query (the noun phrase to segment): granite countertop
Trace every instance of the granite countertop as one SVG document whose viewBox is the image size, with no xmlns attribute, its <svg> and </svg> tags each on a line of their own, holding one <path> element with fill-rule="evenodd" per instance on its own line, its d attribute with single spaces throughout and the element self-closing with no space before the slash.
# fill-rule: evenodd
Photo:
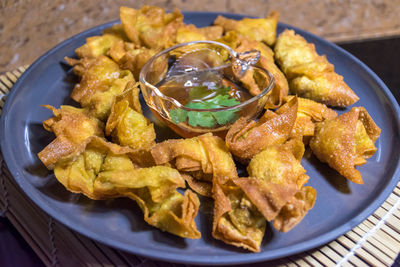
<svg viewBox="0 0 400 267">
<path fill-rule="evenodd" d="M 331 41 L 340 42 L 400 35 L 400 0 L 369 0 L 365 1 L 357 0 L 284 0 L 280 1 L 258 0 L 221 0 L 217 1 L 209 0 L 202 1 L 186 0 L 171 0 L 167 1 L 155 0 L 145 1 L 97 0 L 1 0 L 0 5 L 0 73 L 31 63 L 42 54 L 60 42 L 84 30 L 119 18 L 119 7 L 123 5 L 138 8 L 144 4 L 156 5 L 171 10 L 176 7 L 184 11 L 207 11 L 228 12 L 260 16 L 266 16 L 270 11 L 275 10 L 279 11 L 281 15 L 280 21 L 296 26 L 321 36 Z"/>
</svg>

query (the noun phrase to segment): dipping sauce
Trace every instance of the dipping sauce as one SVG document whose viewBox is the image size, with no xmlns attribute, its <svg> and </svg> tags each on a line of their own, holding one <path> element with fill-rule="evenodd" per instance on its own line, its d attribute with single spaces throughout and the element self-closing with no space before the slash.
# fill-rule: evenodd
<svg viewBox="0 0 400 267">
<path fill-rule="evenodd" d="M 224 74 L 224 69 L 216 71 L 205 70 L 196 72 L 192 71 L 187 73 L 168 77 L 156 86 L 165 95 L 175 99 L 185 107 L 193 109 L 212 109 L 232 107 L 246 101 L 252 97 L 247 90 L 227 78 Z M 199 134 L 187 132 L 194 132 L 192 127 L 209 128 L 222 128 L 225 124 L 233 122 L 239 117 L 238 109 L 234 109 L 211 112 L 189 111 L 179 108 L 168 110 L 171 120 L 168 124 L 175 131 L 182 136 L 191 136 Z M 175 127 L 170 125 L 171 121 L 174 125 L 185 123 L 190 127 Z"/>
<path fill-rule="evenodd" d="M 141 89 L 146 102 L 156 117 L 179 135 L 186 138 L 200 135 L 209 132 L 224 138 L 231 125 L 236 122 L 238 118 L 254 119 L 263 111 L 267 97 L 266 93 L 272 88 L 269 81 L 270 74 L 261 68 L 252 65 L 246 60 L 247 54 L 241 59 L 232 51 L 220 44 L 209 41 L 199 41 L 168 49 L 158 55 L 145 64 L 141 73 Z M 249 85 L 244 86 L 243 71 L 251 71 L 248 78 L 256 80 L 260 90 L 264 89 L 263 93 L 253 97 L 247 89 Z"/>
</svg>

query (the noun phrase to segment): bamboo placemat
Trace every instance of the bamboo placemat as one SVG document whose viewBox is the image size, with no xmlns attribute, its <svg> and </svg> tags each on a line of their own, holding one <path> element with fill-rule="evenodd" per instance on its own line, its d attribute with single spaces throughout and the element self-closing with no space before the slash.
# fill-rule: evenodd
<svg viewBox="0 0 400 267">
<path fill-rule="evenodd" d="M 79 266 L 83 265 L 90 266 L 162 266 L 181 267 L 190 265 L 167 263 L 148 259 L 114 249 L 96 242 L 75 232 L 55 221 L 45 213 L 30 200 L 15 182 L 0 155 L 0 215 L 7 217 L 14 226 L 42 260 L 46 266 Z M 385 202 L 367 219 L 352 230 L 328 244 L 312 250 L 282 259 L 255 264 L 251 266 L 379 266 L 391 266 L 400 252 L 400 182 Z M 17 80 L 27 67 L 21 67 L 16 70 L 0 75 L 0 114 L 7 94 Z"/>
</svg>

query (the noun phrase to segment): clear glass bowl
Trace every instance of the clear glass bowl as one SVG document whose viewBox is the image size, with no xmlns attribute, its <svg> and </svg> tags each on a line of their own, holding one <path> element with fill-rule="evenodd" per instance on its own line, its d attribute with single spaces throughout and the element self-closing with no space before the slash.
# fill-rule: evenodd
<svg viewBox="0 0 400 267">
<path fill-rule="evenodd" d="M 165 123 L 178 134 L 183 137 L 193 137 L 208 132 L 212 132 L 217 135 L 224 136 L 229 128 L 238 118 L 243 117 L 250 119 L 256 118 L 262 111 L 268 98 L 268 94 L 276 83 L 273 76 L 269 71 L 254 65 L 258 60 L 260 55 L 258 51 L 254 50 L 241 53 L 236 52 L 224 44 L 212 41 L 194 41 L 173 46 L 155 55 L 145 64 L 140 73 L 139 78 L 141 90 L 147 104 L 158 119 Z M 248 97 L 235 105 L 210 109 L 188 107 L 185 103 L 187 95 L 187 89 L 197 85 L 214 84 L 222 81 L 229 84 L 243 88 L 250 86 L 249 79 L 255 81 L 260 93 L 254 96 Z M 166 88 L 174 88 L 173 94 L 166 95 Z"/>
</svg>

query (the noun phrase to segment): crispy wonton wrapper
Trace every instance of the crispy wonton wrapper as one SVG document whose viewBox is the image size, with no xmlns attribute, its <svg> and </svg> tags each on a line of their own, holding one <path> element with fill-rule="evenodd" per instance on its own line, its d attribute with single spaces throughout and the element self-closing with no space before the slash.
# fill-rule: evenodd
<svg viewBox="0 0 400 267">
<path fill-rule="evenodd" d="M 141 47 L 137 48 L 131 43 L 126 42 L 118 41 L 110 48 L 109 53 L 110 57 L 116 62 L 117 62 L 121 69 L 125 70 L 129 70 L 133 73 L 135 80 L 139 80 L 139 75 L 142 68 L 149 59 L 160 50 L 154 49 L 150 49 L 145 47 Z"/>
<path fill-rule="evenodd" d="M 298 104 L 297 117 L 291 134 L 291 138 L 297 138 L 306 137 L 308 138 L 314 135 L 315 122 L 320 122 L 326 119 L 332 119 L 337 117 L 337 112 L 329 108 L 325 105 L 305 98 L 298 97 Z M 288 96 L 284 98 L 284 102 L 289 102 L 295 96 Z M 303 141 L 309 140 L 304 138 Z"/>
<path fill-rule="evenodd" d="M 103 31 L 103 34 L 100 36 L 96 36 L 88 37 L 85 44 L 75 50 L 75 54 L 80 58 L 95 58 L 101 55 L 106 55 L 110 49 L 116 42 L 121 41 L 128 41 L 127 37 L 124 32 L 122 25 L 117 24 Z"/>
<path fill-rule="evenodd" d="M 206 149 L 208 156 L 213 168 L 213 194 L 214 202 L 213 237 L 231 245 L 242 247 L 255 252 L 259 252 L 262 239 L 264 235 L 266 224 L 266 220 L 249 199 L 240 187 L 238 187 L 233 181 L 238 178 L 235 164 L 223 140 L 219 137 L 202 135 L 200 138 Z"/>
<path fill-rule="evenodd" d="M 203 195 L 211 196 L 215 199 L 213 227 L 213 236 L 227 243 L 254 251 L 259 251 L 262 238 L 264 234 L 265 226 L 265 220 L 246 196 L 241 189 L 234 184 L 233 180 L 237 178 L 236 166 L 222 139 L 210 134 L 200 136 L 189 139 L 168 140 L 156 145 L 152 150 L 153 156 L 157 164 L 172 163 L 178 170 L 185 171 L 193 176 L 186 179 L 193 190 Z M 209 191 L 211 188 L 209 181 L 209 174 L 212 174 L 212 192 Z"/>
<path fill-rule="evenodd" d="M 183 16 L 177 8 L 173 13 L 166 14 L 163 8 L 153 6 L 143 5 L 139 10 L 126 7 L 120 7 L 120 18 L 126 34 L 133 43 L 140 46 L 144 46 L 148 48 L 158 48 L 162 49 L 171 46 L 176 38 L 176 32 L 183 24 Z"/>
<path fill-rule="evenodd" d="M 89 116 L 87 110 L 73 107 L 71 106 L 61 106 L 59 110 L 49 105 L 45 105 L 45 107 L 51 110 L 55 116 L 43 122 L 43 127 L 48 131 L 53 132 L 57 137 L 41 151 L 38 156 L 45 166 L 49 169 L 53 169 L 57 162 L 62 159 L 80 151 L 88 138 L 95 135 L 102 137 L 103 133 L 104 124 L 96 118 Z"/>
<path fill-rule="evenodd" d="M 203 196 L 212 197 L 212 176 L 213 172 L 212 165 L 208 157 L 207 151 L 205 149 L 204 145 L 198 137 L 188 139 L 171 139 L 157 144 L 151 151 L 153 157 L 157 165 L 171 164 L 180 171 L 185 173 L 184 177 L 185 179 L 193 190 Z"/>
<path fill-rule="evenodd" d="M 302 97 L 308 98 L 325 104 L 330 106 L 345 107 L 354 104 L 359 98 L 349 87 L 344 81 L 342 76 L 336 73 L 332 64 L 329 63 L 325 56 L 321 56 L 317 54 L 314 44 L 309 43 L 301 36 L 297 34 L 292 30 L 286 30 L 278 36 L 275 48 L 275 57 L 281 68 L 289 80 L 289 86 L 292 93 Z"/>
<path fill-rule="evenodd" d="M 175 139 L 167 140 L 161 143 L 158 143 L 152 150 L 152 154 L 155 161 L 157 165 L 165 164 L 174 160 L 175 162 L 174 164 L 178 170 L 188 172 L 198 171 L 201 170 L 205 174 L 212 174 L 212 166 L 207 156 L 207 153 L 204 148 L 198 137 L 187 139 Z"/>
<path fill-rule="evenodd" d="M 260 52 L 260 58 L 256 66 L 262 67 L 272 73 L 275 79 L 275 86 L 268 94 L 268 99 L 265 106 L 266 109 L 279 107 L 282 103 L 284 97 L 288 94 L 289 86 L 285 76 L 274 62 L 274 52 L 266 45 L 260 42 L 248 38 L 233 31 L 226 33 L 226 35 L 217 41 L 219 41 L 229 46 L 237 52 L 243 52 L 255 49 Z M 257 82 L 259 78 L 253 70 L 249 69 L 244 76 L 239 78 L 245 88 L 254 96 L 259 94 L 266 88 L 260 88 L 259 84 L 263 83 Z"/>
<path fill-rule="evenodd" d="M 276 32 L 279 16 L 279 12 L 273 11 L 268 17 L 264 18 L 244 18 L 240 20 L 229 19 L 222 16 L 218 16 L 214 22 L 215 25 L 223 26 L 225 32 L 234 31 L 247 37 L 252 40 L 265 42 L 267 45 L 271 46 L 275 43 L 276 37 Z"/>
<path fill-rule="evenodd" d="M 242 39 L 240 44 L 235 51 L 242 52 L 249 51 L 253 49 L 259 50 L 261 54 L 260 59 L 257 65 L 271 72 L 275 79 L 275 86 L 268 95 L 268 99 L 265 107 L 266 109 L 279 107 L 282 103 L 283 98 L 288 94 L 289 88 L 288 83 L 284 75 L 276 65 L 273 57 L 274 53 L 270 48 L 262 43 L 255 41 L 251 41 L 247 39 Z M 259 88 L 256 82 L 258 77 L 252 77 L 253 82 L 247 83 L 243 80 L 245 86 L 248 85 L 253 85 L 248 88 L 252 95 L 258 95 L 265 88 Z"/>
<path fill-rule="evenodd" d="M 183 176 L 188 183 L 191 189 L 203 196 L 212 197 L 212 165 L 208 158 L 208 156 L 203 144 L 198 137 L 187 139 L 171 139 L 157 144 L 152 148 L 151 153 L 156 164 L 159 165 L 171 164 L 180 171 L 184 173 Z"/>
<path fill-rule="evenodd" d="M 305 186 L 292 197 L 284 207 L 280 211 L 277 217 L 275 217 L 273 224 L 274 228 L 282 232 L 288 232 L 301 221 L 308 212 L 308 211 L 312 209 L 315 203 L 317 194 L 316 190 L 310 186 Z"/>
<path fill-rule="evenodd" d="M 82 76 L 80 83 L 76 84 L 71 95 L 72 99 L 80 103 L 83 107 L 88 108 L 91 115 L 101 120 L 106 120 L 110 112 L 113 101 L 115 96 L 121 94 L 125 89 L 129 89 L 128 85 L 135 80 L 129 70 L 121 70 L 118 65 L 109 58 L 102 55 L 93 60 L 89 59 L 91 63 Z"/>
<path fill-rule="evenodd" d="M 121 197 L 128 197 L 136 201 L 144 213 L 144 218 L 146 222 L 160 229 L 182 237 L 191 238 L 200 238 L 201 236 L 194 221 L 198 211 L 199 201 L 196 195 L 188 189 L 183 196 L 175 190 L 179 187 L 184 187 L 184 181 L 177 170 L 164 166 L 158 166 L 147 168 L 136 168 L 127 154 L 132 150 L 127 147 L 121 147 L 115 144 L 107 142 L 103 139 L 98 137 L 92 137 L 80 153 L 68 161 L 61 161 L 57 163 L 54 172 L 57 179 L 71 192 L 81 193 L 94 200 Z"/>
<path fill-rule="evenodd" d="M 207 40 L 215 40 L 222 37 L 223 29 L 221 26 L 211 26 L 202 28 L 198 28 L 192 24 L 189 25 L 182 25 L 178 30 L 176 36 L 176 43 L 182 43 L 194 41 Z"/>
<path fill-rule="evenodd" d="M 247 168 L 250 178 L 239 178 L 234 182 L 241 187 L 248 197 L 268 221 L 274 220 L 274 226 L 278 231 L 286 232 L 290 230 L 301 221 L 307 212 L 313 207 L 316 196 L 316 191 L 310 187 L 303 187 L 309 178 L 306 174 L 305 169 L 301 166 L 300 161 L 304 152 L 304 145 L 300 139 L 293 139 L 284 144 L 271 146 L 254 156 Z"/>
<path fill-rule="evenodd" d="M 229 130 L 226 136 L 226 143 L 230 151 L 242 162 L 247 162 L 255 155 L 270 145 L 282 144 L 289 138 L 296 120 L 298 105 L 297 96 L 279 108 L 275 113 L 269 110 L 261 117 L 259 121 L 252 121 L 248 122 L 245 118 L 241 118 L 235 122 Z"/>
<path fill-rule="evenodd" d="M 106 135 L 111 135 L 114 142 L 122 146 L 128 146 L 135 151 L 130 154 L 133 161 L 143 167 L 153 166 L 154 162 L 150 152 L 150 150 L 155 144 L 155 140 L 156 136 L 153 124 L 145 117 L 141 113 L 141 109 L 139 99 L 139 90 L 136 83 L 133 87 L 121 95 L 116 97 L 111 109 L 111 112 L 106 124 L 105 131 Z"/>
<path fill-rule="evenodd" d="M 354 107 L 348 112 L 341 115 L 334 119 L 328 120 L 316 124 L 315 134 L 310 142 L 310 146 L 313 152 L 320 161 L 328 163 L 330 167 L 336 170 L 342 175 L 348 179 L 358 184 L 363 184 L 361 173 L 354 166 L 366 164 L 366 159 L 370 157 L 375 153 L 377 149 L 374 145 L 380 134 L 381 130 L 374 122 L 364 107 Z"/>
</svg>

